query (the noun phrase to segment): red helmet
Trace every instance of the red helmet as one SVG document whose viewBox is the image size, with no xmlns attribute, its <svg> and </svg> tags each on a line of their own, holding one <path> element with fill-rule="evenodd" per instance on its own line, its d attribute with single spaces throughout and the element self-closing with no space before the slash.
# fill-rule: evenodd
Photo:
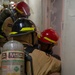
<svg viewBox="0 0 75 75">
<path fill-rule="evenodd" d="M 18 3 L 17 4 L 15 8 L 19 13 L 25 16 L 29 16 L 30 14 L 30 9 L 28 5 L 23 1 L 22 1 Z"/>
<path fill-rule="evenodd" d="M 58 39 L 59 39 L 58 35 L 55 30 L 51 29 L 48 29 L 44 30 L 41 34 L 41 36 L 38 36 L 40 41 L 44 43 L 46 43 L 48 44 L 55 43 L 53 44 L 57 43 Z"/>
</svg>

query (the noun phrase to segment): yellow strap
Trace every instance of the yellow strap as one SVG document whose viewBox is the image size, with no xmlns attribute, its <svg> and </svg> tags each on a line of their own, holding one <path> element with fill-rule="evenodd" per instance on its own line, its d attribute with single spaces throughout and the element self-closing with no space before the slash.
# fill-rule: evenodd
<svg viewBox="0 0 75 75">
<path fill-rule="evenodd" d="M 9 34 L 17 34 L 17 32 L 12 32 Z"/>
<path fill-rule="evenodd" d="M 30 30 L 34 31 L 34 28 L 32 27 L 27 27 L 23 28 L 19 31 L 32 31 Z"/>
<path fill-rule="evenodd" d="M 22 14 L 23 12 L 16 8 L 15 8 L 18 12 Z"/>
<path fill-rule="evenodd" d="M 57 42 L 46 37 L 43 38 L 53 43 L 57 43 Z"/>
</svg>

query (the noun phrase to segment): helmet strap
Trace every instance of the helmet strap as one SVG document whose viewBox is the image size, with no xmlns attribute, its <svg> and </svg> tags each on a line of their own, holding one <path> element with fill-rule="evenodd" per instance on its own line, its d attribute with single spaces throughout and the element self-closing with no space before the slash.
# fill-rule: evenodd
<svg viewBox="0 0 75 75">
<path fill-rule="evenodd" d="M 50 48 L 51 45 L 49 43 L 46 50 L 45 51 L 47 54 L 51 54 L 51 55 L 53 54 L 53 50 L 52 50 L 52 47 Z M 50 48 L 50 49 L 49 48 Z"/>
<path fill-rule="evenodd" d="M 34 32 L 31 33 L 32 37 L 32 45 L 34 45 Z"/>
</svg>

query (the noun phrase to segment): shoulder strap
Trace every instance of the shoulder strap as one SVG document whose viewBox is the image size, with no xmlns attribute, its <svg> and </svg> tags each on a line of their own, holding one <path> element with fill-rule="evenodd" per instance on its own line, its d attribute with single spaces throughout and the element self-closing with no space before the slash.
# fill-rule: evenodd
<svg viewBox="0 0 75 75">
<path fill-rule="evenodd" d="M 11 17 L 13 21 L 13 23 L 16 19 L 14 15 L 15 11 L 13 10 L 11 10 Z"/>
<path fill-rule="evenodd" d="M 28 53 L 32 53 L 34 49 L 32 46 L 26 46 L 28 47 L 24 50 L 27 51 Z"/>
<path fill-rule="evenodd" d="M 60 56 L 56 54 L 52 54 L 52 56 L 59 60 L 61 60 L 61 57 Z"/>
<path fill-rule="evenodd" d="M 31 53 L 35 50 L 33 49 L 38 49 L 38 45 L 31 46 L 27 45 L 23 45 L 25 46 L 26 46 L 26 47 L 25 51 L 29 53 Z"/>
</svg>

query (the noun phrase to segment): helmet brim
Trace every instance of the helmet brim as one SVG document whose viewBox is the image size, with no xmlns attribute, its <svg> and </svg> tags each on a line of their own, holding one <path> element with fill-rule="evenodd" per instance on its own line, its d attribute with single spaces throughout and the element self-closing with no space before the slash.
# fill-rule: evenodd
<svg viewBox="0 0 75 75">
<path fill-rule="evenodd" d="M 29 34 L 35 31 L 27 31 L 29 32 L 25 32 L 14 34 L 10 34 L 11 37 L 19 36 Z"/>
</svg>

